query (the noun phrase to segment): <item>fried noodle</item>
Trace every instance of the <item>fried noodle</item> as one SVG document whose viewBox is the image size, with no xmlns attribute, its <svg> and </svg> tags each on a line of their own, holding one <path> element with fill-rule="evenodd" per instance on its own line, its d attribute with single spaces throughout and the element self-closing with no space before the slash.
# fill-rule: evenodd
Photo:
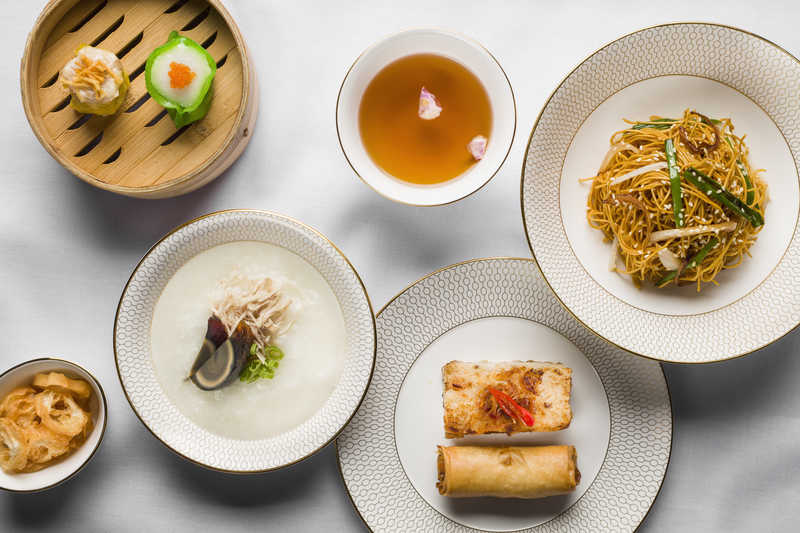
<svg viewBox="0 0 800 533">
<path fill-rule="evenodd" d="M 713 121 L 695 111 L 686 110 L 680 120 L 654 116 L 645 122 L 627 122 L 632 125 L 611 135 L 611 147 L 597 175 L 591 178 L 587 217 L 589 224 L 604 233 L 606 240 L 617 242 L 617 270 L 629 274 L 638 287 L 646 279 L 657 283 L 672 271 L 661 262 L 665 254 L 671 254 L 682 263 L 676 275 L 661 285 L 695 283 L 698 291 L 708 282 L 717 284 L 715 277 L 723 270 L 738 267 L 763 226 L 756 227 L 682 177 L 685 170 L 692 168 L 711 178 L 763 217 L 768 188 L 758 174 L 764 171 L 751 168 L 744 137 L 736 136 L 730 118 Z M 660 240 L 651 238 L 655 233 L 678 229 L 677 218 L 673 210 L 673 199 L 665 146 L 668 139 L 674 143 L 683 209 L 682 224 L 686 234 Z M 691 260 L 713 237 L 719 240 L 695 267 Z M 661 232 L 657 237 L 671 234 Z"/>
</svg>

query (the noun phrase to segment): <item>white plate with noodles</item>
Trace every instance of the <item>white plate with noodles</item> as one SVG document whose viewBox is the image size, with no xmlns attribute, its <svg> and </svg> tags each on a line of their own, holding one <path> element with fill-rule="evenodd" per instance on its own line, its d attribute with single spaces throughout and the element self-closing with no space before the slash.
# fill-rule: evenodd
<svg viewBox="0 0 800 533">
<path fill-rule="evenodd" d="M 800 299 L 785 289 L 797 278 L 800 252 L 796 238 L 800 200 L 797 169 L 800 150 L 800 109 L 784 103 L 800 84 L 800 63 L 777 45 L 745 31 L 720 25 L 679 23 L 644 29 L 616 40 L 581 63 L 554 91 L 533 128 L 524 163 L 521 190 L 523 220 L 531 249 L 543 275 L 561 302 L 588 328 L 613 343 L 636 354 L 670 362 L 703 363 L 745 355 L 769 344 L 800 324 Z"/>
</svg>

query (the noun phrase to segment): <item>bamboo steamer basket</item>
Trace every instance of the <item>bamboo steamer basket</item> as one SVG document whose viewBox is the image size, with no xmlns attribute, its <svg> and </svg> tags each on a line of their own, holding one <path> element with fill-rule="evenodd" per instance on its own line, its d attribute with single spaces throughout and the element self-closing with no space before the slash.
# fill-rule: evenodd
<svg viewBox="0 0 800 533">
<path fill-rule="evenodd" d="M 258 105 L 255 73 L 242 36 L 231 16 L 219 0 L 51 0 L 44 8 L 28 38 L 21 65 L 21 87 L 24 110 L 35 134 L 46 150 L 69 171 L 94 186 L 121 194 L 141 198 L 166 198 L 188 193 L 212 181 L 236 160 L 250 140 L 256 118 Z M 201 44 L 217 62 L 218 70 L 212 86 L 214 92 L 211 108 L 206 118 L 177 130 L 169 116 L 146 92 L 144 70 L 147 57 L 157 47 L 165 42 L 173 29 Z M 117 114 L 108 117 L 80 114 L 68 105 L 69 97 L 57 81 L 59 71 L 84 43 L 112 51 L 119 57 L 131 81 L 126 99 Z"/>
</svg>

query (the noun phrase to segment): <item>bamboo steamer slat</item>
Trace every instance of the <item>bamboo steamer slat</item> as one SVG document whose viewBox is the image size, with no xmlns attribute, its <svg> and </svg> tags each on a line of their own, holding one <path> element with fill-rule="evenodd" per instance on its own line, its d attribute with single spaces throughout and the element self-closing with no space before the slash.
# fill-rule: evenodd
<svg viewBox="0 0 800 533">
<path fill-rule="evenodd" d="M 48 152 L 69 171 L 94 186 L 121 194 L 144 198 L 165 198 L 187 193 L 212 181 L 235 161 L 248 143 L 254 126 L 258 106 L 255 73 L 242 36 L 231 16 L 219 0 L 51 0 L 43 10 L 28 38 L 21 66 L 21 85 L 23 106 L 34 133 Z M 145 87 L 144 64 L 151 51 L 165 42 L 173 29 L 203 45 L 219 65 L 212 89 L 214 93 L 211 109 L 205 118 L 177 131 L 165 110 L 149 97 Z M 132 80 L 125 101 L 116 115 L 105 117 L 77 113 L 68 105 L 68 96 L 56 81 L 58 72 L 82 44 L 91 44 L 117 53 Z"/>
</svg>

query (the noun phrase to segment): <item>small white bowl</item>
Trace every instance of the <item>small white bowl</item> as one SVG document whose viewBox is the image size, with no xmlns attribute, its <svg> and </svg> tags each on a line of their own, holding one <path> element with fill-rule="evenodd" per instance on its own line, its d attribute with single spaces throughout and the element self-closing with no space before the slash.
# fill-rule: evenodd
<svg viewBox="0 0 800 533">
<path fill-rule="evenodd" d="M 36 472 L 31 473 L 9 474 L 0 469 L 0 488 L 12 492 L 35 492 L 50 489 L 69 479 L 80 471 L 94 455 L 99 447 L 105 432 L 107 417 L 107 406 L 104 391 L 94 376 L 79 365 L 68 361 L 52 358 L 39 358 L 22 363 L 7 370 L 0 376 L 0 398 L 4 397 L 15 388 L 30 384 L 37 373 L 57 371 L 63 373 L 69 377 L 82 379 L 89 383 L 92 389 L 92 395 L 89 406 L 93 422 L 93 429 L 84 443 L 63 460 Z"/>
<path fill-rule="evenodd" d="M 510 82 L 496 59 L 479 43 L 460 35 L 436 29 L 418 29 L 395 34 L 375 44 L 362 53 L 347 73 L 339 93 L 336 112 L 337 132 L 344 155 L 355 172 L 363 181 L 381 195 L 401 203 L 423 206 L 441 205 L 457 201 L 480 189 L 498 172 L 510 150 L 516 129 L 516 106 Z M 390 175 L 376 165 L 364 148 L 360 134 L 358 116 L 361 99 L 366 88 L 377 73 L 388 64 L 402 57 L 420 53 L 431 53 L 451 58 L 466 67 L 479 78 L 487 92 L 492 110 L 493 120 L 487 151 L 484 158 L 458 177 L 436 185 L 417 185 L 402 181 Z"/>
</svg>

